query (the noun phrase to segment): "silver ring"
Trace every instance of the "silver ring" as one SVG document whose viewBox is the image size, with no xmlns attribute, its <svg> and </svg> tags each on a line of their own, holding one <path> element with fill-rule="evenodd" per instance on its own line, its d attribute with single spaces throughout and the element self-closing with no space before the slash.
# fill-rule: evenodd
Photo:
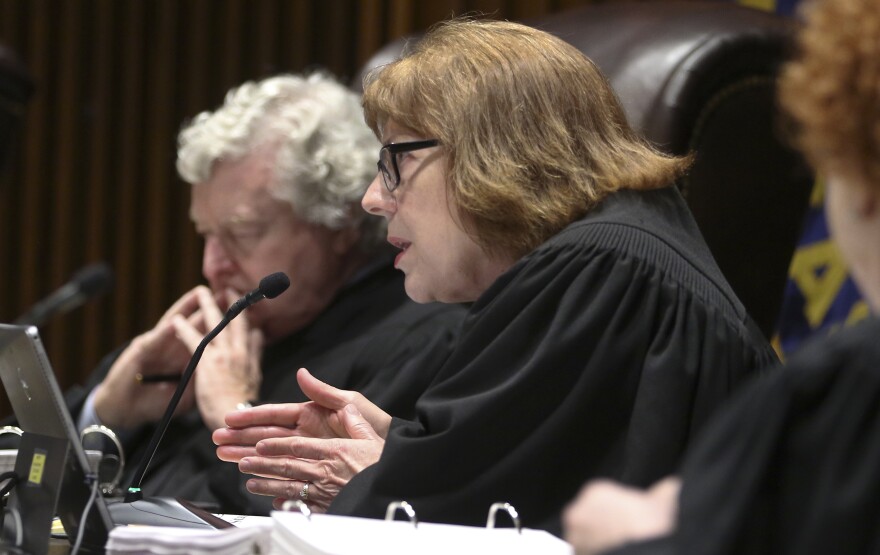
<svg viewBox="0 0 880 555">
<path fill-rule="evenodd" d="M 309 495 L 309 491 L 310 483 L 306 481 L 303 487 L 299 493 L 299 496 L 302 501 L 308 501 Z"/>
</svg>

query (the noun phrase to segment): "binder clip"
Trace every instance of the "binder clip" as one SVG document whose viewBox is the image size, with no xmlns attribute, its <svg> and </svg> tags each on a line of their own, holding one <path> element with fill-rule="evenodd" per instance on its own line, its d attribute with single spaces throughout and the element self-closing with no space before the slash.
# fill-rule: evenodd
<svg viewBox="0 0 880 555">
<path fill-rule="evenodd" d="M 285 500 L 282 505 L 281 508 L 282 511 L 292 511 L 297 510 L 307 518 L 307 520 L 311 520 L 311 511 L 308 507 L 306 503 L 301 500 L 297 499 L 298 500 Z"/>
<path fill-rule="evenodd" d="M 409 503 L 405 501 L 396 501 L 391 503 L 387 506 L 385 518 L 386 521 L 393 521 L 396 513 L 398 510 L 402 510 L 407 516 L 410 522 L 413 524 L 414 528 L 418 528 L 418 522 L 415 511 Z"/>
<path fill-rule="evenodd" d="M 486 527 L 491 529 L 495 527 L 496 515 L 499 510 L 502 510 L 509 515 L 518 533 L 522 534 L 521 522 L 516 510 L 510 503 L 502 502 L 498 502 L 490 506 Z"/>
</svg>

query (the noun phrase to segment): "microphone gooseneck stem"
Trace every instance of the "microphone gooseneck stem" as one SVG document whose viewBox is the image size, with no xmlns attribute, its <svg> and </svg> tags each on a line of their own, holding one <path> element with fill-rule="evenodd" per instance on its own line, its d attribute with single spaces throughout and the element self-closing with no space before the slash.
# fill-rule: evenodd
<svg viewBox="0 0 880 555">
<path fill-rule="evenodd" d="M 140 466 L 135 474 L 125 496 L 124 502 L 132 502 L 142 499 L 141 484 L 162 439 L 169 426 L 175 411 L 183 394 L 208 343 L 225 328 L 228 324 L 244 307 L 236 311 L 231 308 L 217 326 L 206 335 L 195 350 L 183 374 L 172 398 L 152 437 Z"/>
</svg>

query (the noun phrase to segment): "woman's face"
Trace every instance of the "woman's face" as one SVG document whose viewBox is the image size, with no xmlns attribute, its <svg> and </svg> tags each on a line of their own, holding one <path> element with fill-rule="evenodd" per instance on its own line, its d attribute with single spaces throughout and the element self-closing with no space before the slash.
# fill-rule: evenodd
<svg viewBox="0 0 880 555">
<path fill-rule="evenodd" d="M 855 180 L 838 175 L 829 175 L 826 181 L 826 215 L 835 242 L 849 266 L 852 275 L 860 290 L 874 313 L 880 312 L 880 231 L 880 207 L 877 196 L 873 189 Z"/>
<path fill-rule="evenodd" d="M 437 301 L 449 303 L 474 301 L 511 264 L 492 259 L 461 229 L 447 193 L 447 158 L 441 146 L 400 153 L 396 156 L 401 182 L 393 192 L 388 192 L 380 172 L 374 179 L 362 199 L 362 206 L 369 214 L 386 217 L 388 224 L 388 242 L 400 250 L 394 262 L 396 268 L 405 273 L 405 286 L 408 297 L 419 303 Z M 434 137 L 420 137 L 390 121 L 383 130 L 382 144 L 399 143 L 430 139 Z"/>
</svg>

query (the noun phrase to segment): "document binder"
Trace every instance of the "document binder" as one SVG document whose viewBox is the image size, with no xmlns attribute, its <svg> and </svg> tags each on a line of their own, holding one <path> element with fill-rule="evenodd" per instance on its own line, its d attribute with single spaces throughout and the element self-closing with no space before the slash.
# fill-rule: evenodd
<svg viewBox="0 0 880 555">
<path fill-rule="evenodd" d="M 520 527 L 516 511 L 508 504 L 494 504 L 488 520 L 494 525 L 495 513 L 502 510 L 510 514 L 516 526 L 512 528 L 479 527 L 432 523 L 419 521 L 409 504 L 398 502 L 391 504 L 384 520 L 289 511 L 276 511 L 271 514 L 274 521 L 273 538 L 275 553 L 289 555 L 424 555 L 457 553 L 456 555 L 499 553 L 507 555 L 573 555 L 572 545 L 544 531 Z M 409 521 L 388 519 L 400 510 L 406 512 Z"/>
</svg>

